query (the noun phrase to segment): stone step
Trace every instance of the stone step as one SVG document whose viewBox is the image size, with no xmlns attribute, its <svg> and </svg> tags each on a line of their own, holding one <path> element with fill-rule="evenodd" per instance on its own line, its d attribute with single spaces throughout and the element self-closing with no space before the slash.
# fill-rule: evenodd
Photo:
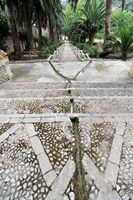
<svg viewBox="0 0 133 200">
<path fill-rule="evenodd" d="M 41 83 L 33 82 L 12 82 L 4 83 L 0 85 L 0 90 L 21 90 L 42 89 L 62 89 L 67 87 L 68 85 L 66 81 L 63 81 L 59 82 L 45 82 Z M 133 88 L 133 82 L 131 81 L 123 82 L 125 81 L 109 82 L 96 82 L 72 81 L 70 87 L 73 88 L 84 88 L 82 89 L 89 88 Z"/>
<path fill-rule="evenodd" d="M 43 89 L 45 90 L 39 89 L 41 90 L 37 89 L 32 90 L 34 89 L 30 90 L 0 90 L 0 98 L 38 98 L 53 97 L 68 96 L 69 94 L 68 95 L 68 90 L 64 89 Z"/>
<path fill-rule="evenodd" d="M 61 89 L 65 87 L 67 83 L 68 82 L 63 81 L 65 82 L 61 81 L 63 82 L 45 82 L 41 83 L 33 82 L 12 82 L 4 83 L 0 85 L 0 90 L 25 90 L 40 89 L 56 89 L 61 88 Z"/>
<path fill-rule="evenodd" d="M 120 113 L 133 113 L 133 97 L 107 97 L 109 96 L 103 97 L 67 97 L 63 97 L 36 98 L 16 98 L 0 99 L 0 114 L 30 114 L 36 113 L 34 114 L 49 113 L 73 113 L 71 112 L 78 113 L 84 113 L 91 114 L 98 113 L 96 114 L 113 113 L 115 114 Z M 74 99 L 74 106 L 71 105 L 72 99 Z"/>
<path fill-rule="evenodd" d="M 118 81 L 114 82 L 116 81 L 112 82 L 89 82 L 85 81 L 87 82 L 82 81 L 84 82 L 74 81 L 76 82 L 72 82 L 72 87 L 77 88 L 77 87 L 80 88 L 84 89 L 87 88 L 133 88 L 133 81 Z"/>
<path fill-rule="evenodd" d="M 70 96 L 70 92 L 73 97 L 77 97 L 80 96 L 85 98 L 86 97 L 110 97 L 121 96 L 119 97 L 125 96 L 129 96 L 129 97 L 133 96 L 133 88 L 89 88 L 85 89 L 79 88 L 71 88 L 67 89 L 47 89 L 41 90 L 43 89 L 22 90 L 0 90 L 0 98 L 40 98 L 53 97 L 57 97 Z"/>
<path fill-rule="evenodd" d="M 11 123 L 15 124 L 22 123 L 27 123 L 46 122 L 70 122 L 70 118 L 74 117 L 78 117 L 81 123 L 82 122 L 88 122 L 95 121 L 95 123 L 99 123 L 104 121 L 117 122 L 133 121 L 133 113 L 126 113 L 108 114 L 110 113 L 99 114 L 77 113 L 44 113 L 40 114 L 0 114 L 0 124 L 4 124 Z"/>
<path fill-rule="evenodd" d="M 86 97 L 84 96 L 91 97 L 112 97 L 119 96 L 121 97 L 124 96 L 122 97 L 127 96 L 133 96 L 133 88 L 95 88 L 91 89 L 93 88 L 81 89 L 83 88 L 77 89 L 77 88 L 73 90 L 72 90 L 71 94 L 73 95 L 71 96 L 77 96 Z"/>
</svg>

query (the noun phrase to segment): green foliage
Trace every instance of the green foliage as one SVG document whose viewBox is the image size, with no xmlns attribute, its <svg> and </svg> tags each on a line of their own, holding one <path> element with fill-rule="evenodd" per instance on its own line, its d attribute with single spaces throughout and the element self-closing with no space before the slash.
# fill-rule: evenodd
<svg viewBox="0 0 133 200">
<path fill-rule="evenodd" d="M 121 54 L 121 58 L 124 60 L 126 60 L 129 53 L 132 52 L 133 52 L 133 28 L 132 26 L 128 27 L 124 25 L 119 27 L 117 32 L 113 35 L 112 35 L 109 37 L 110 41 L 110 46 L 113 51 L 117 53 L 120 52 Z"/>
<path fill-rule="evenodd" d="M 90 45 L 87 43 L 78 43 L 74 44 L 77 45 L 75 46 L 81 50 L 83 50 L 84 53 L 89 55 L 91 58 L 95 58 L 99 57 L 99 56 L 101 52 L 101 51 L 100 47 L 96 45 L 94 46 L 95 45 Z"/>
<path fill-rule="evenodd" d="M 43 46 L 47 46 L 48 44 L 48 37 L 46 36 L 42 36 L 41 41 L 41 42 Z"/>
<path fill-rule="evenodd" d="M 65 25 L 64 27 L 65 31 L 64 31 L 67 36 L 68 36 L 70 40 L 76 42 L 81 42 L 83 38 L 84 40 L 87 38 L 88 38 L 90 43 L 93 43 L 93 40 L 97 32 L 102 29 L 104 24 L 105 10 L 105 5 L 103 0 L 89 0 L 91 1 L 86 1 L 86 3 L 79 1 L 79 3 L 75 12 L 70 8 L 72 7 L 67 6 L 65 12 Z"/>
<path fill-rule="evenodd" d="M 56 49 L 60 47 L 58 46 L 60 46 L 64 43 L 61 41 L 57 41 L 51 45 L 47 46 L 42 48 L 42 50 L 39 55 L 41 58 L 46 58 L 51 54 L 53 54 Z"/>
<path fill-rule="evenodd" d="M 100 31 L 96 33 L 96 38 L 99 39 L 103 39 L 104 37 L 104 31 L 105 33 L 104 29 L 101 29 Z"/>
<path fill-rule="evenodd" d="M 81 21 L 81 18 L 83 14 L 81 13 L 81 9 L 83 5 L 82 4 L 80 1 L 77 6 L 77 8 L 75 12 L 74 11 L 71 7 L 72 6 L 68 5 L 65 8 L 64 12 L 65 16 L 64 21 L 64 31 L 63 31 L 65 35 L 67 35 L 71 41 L 77 41 L 78 43 L 79 39 L 79 38 L 81 34 L 80 32 L 82 31 L 79 29 L 79 25 Z"/>
<path fill-rule="evenodd" d="M 133 13 L 132 13 L 125 11 L 121 12 L 121 10 L 116 10 L 118 11 L 114 11 L 112 14 L 111 19 L 111 32 L 116 32 L 118 28 L 119 27 L 123 25 L 124 24 L 126 26 L 133 26 Z"/>
<path fill-rule="evenodd" d="M 0 49 L 6 50 L 7 49 L 6 45 L 6 41 L 5 41 L 9 33 L 9 30 L 8 21 L 6 17 L 2 11 L 0 9 Z"/>
</svg>

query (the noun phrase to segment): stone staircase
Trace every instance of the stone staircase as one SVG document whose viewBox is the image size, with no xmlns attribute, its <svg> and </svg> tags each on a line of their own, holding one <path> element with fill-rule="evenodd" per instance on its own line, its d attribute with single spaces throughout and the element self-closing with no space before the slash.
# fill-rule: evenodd
<svg viewBox="0 0 133 200">
<path fill-rule="evenodd" d="M 27 82 L 5 83 L 0 86 L 0 106 L 1 114 L 13 114 L 15 109 L 15 113 L 22 114 L 40 114 L 48 112 L 51 113 L 71 113 L 71 104 L 73 104 L 73 113 L 99 114 L 103 114 L 132 113 L 133 111 L 133 86 L 132 82 L 82 82 L 74 81 L 69 84 L 66 82 L 54 82 L 54 84 L 50 82 L 41 83 L 31 82 Z"/>
<path fill-rule="evenodd" d="M 18 68 L 18 72 L 27 70 L 28 76 L 25 72 L 25 74 L 6 83 L 0 85 L 0 160 L 0 185 L 2 185 L 0 192 L 0 200 L 10 199 L 15 200 L 21 199 L 28 200 L 34 199 L 37 200 L 72 200 L 79 199 L 79 191 L 82 191 L 82 200 L 133 200 L 132 189 L 133 183 L 132 179 L 133 171 L 132 154 L 133 156 L 133 134 L 133 85 L 132 81 L 113 81 L 102 80 L 96 81 L 80 81 L 80 79 L 74 80 L 64 80 L 52 71 L 49 64 L 44 62 L 40 68 L 38 63 L 30 65 L 31 71 L 26 64 L 21 67 L 17 65 L 12 67 Z M 71 60 L 71 66 L 76 65 L 80 68 L 80 63 L 75 61 L 74 55 L 74 64 Z M 68 55 L 64 55 L 65 59 L 68 59 Z M 68 51 L 69 46 L 65 47 Z M 71 50 L 69 56 L 73 53 Z M 63 64 L 60 65 L 61 70 Z M 82 185 L 78 185 L 79 181 Z"/>
</svg>

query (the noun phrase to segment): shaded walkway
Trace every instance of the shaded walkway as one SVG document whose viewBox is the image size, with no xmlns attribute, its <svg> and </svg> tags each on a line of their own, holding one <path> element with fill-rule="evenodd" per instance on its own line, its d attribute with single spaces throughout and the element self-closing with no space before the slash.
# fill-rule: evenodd
<svg viewBox="0 0 133 200">
<path fill-rule="evenodd" d="M 58 60 L 60 62 L 75 62 L 79 61 L 72 48 L 69 43 L 70 42 L 65 42 L 64 46 L 63 46 L 61 54 Z"/>
</svg>

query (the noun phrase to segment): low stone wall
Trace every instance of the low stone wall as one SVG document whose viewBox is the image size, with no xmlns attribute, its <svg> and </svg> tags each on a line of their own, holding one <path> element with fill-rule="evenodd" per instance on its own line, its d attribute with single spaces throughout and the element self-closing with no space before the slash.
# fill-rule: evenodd
<svg viewBox="0 0 133 200">
<path fill-rule="evenodd" d="M 1 65 L 0 68 L 0 83 L 4 82 L 10 79 L 9 78 L 9 77 L 6 71 L 5 66 Z"/>
<path fill-rule="evenodd" d="M 7 53 L 3 52 L 5 51 L 0 50 L 0 83 L 4 82 L 12 78 L 12 74 L 10 68 L 10 66 L 6 64 L 9 62 L 7 55 Z"/>
<path fill-rule="evenodd" d="M 132 79 L 133 77 L 133 62 L 132 63 L 128 74 Z"/>
</svg>

